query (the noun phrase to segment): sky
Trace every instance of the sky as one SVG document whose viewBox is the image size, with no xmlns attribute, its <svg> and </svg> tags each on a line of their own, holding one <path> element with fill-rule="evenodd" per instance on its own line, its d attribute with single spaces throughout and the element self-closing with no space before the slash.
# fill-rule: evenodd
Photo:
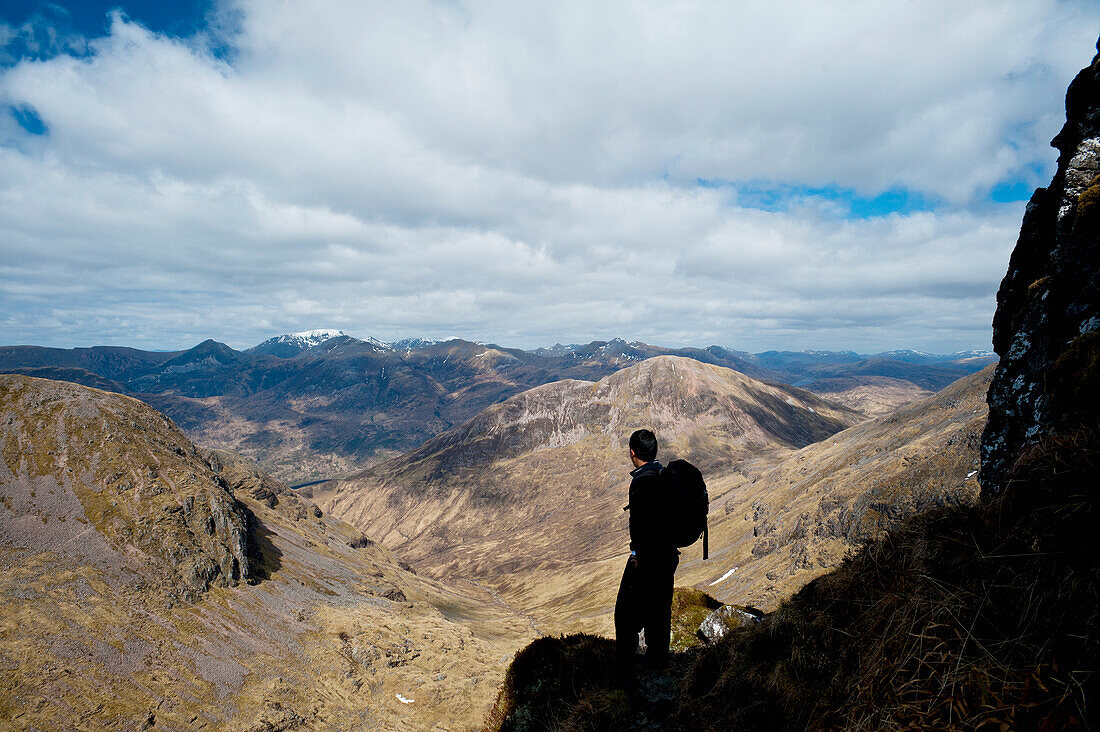
<svg viewBox="0 0 1100 732">
<path fill-rule="evenodd" d="M 1053 176 L 1057 155 L 1048 143 L 1064 122 L 1064 89 L 1096 52 L 1100 2 L 1069 0 L 718 2 L 669 0 L 476 2 L 444 0 L 285 2 L 246 0 L 51 3 L 38 0 L 5 0 L 0 6 L 0 345 L 88 346 L 106 343 L 169 351 L 212 338 L 241 349 L 278 334 L 324 327 L 381 339 L 458 337 L 523 348 L 619 337 L 667 346 L 880 351 L 903 347 L 941 353 L 989 348 L 995 300 L 1031 192 Z"/>
</svg>

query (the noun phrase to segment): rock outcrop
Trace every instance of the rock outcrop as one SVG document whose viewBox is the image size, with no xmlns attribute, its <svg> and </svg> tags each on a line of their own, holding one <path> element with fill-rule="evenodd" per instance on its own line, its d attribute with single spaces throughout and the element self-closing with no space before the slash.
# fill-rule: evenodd
<svg viewBox="0 0 1100 732">
<path fill-rule="evenodd" d="M 758 611 L 745 610 L 729 605 L 724 605 L 709 614 L 700 625 L 698 632 L 707 642 L 715 642 L 726 636 L 730 631 L 747 623 L 759 622 L 764 616 Z"/>
<path fill-rule="evenodd" d="M 0 471 L 6 510 L 16 517 L 38 516 L 40 521 L 13 520 L 8 536 L 17 546 L 67 542 L 64 534 L 79 534 L 81 525 L 90 523 L 114 551 L 145 561 L 163 571 L 166 587 L 180 586 L 182 594 L 193 596 L 215 585 L 232 585 L 255 578 L 249 514 L 188 440 L 167 418 L 137 400 L 68 383 L 4 374 L 0 378 L 0 444 L 3 460 Z"/>
<path fill-rule="evenodd" d="M 263 503 L 269 508 L 286 505 L 286 513 L 296 519 L 301 520 L 313 514 L 316 507 L 298 496 L 282 482 L 265 472 L 258 466 L 242 456 L 224 451 L 199 448 L 199 452 L 210 466 L 225 482 L 234 495 L 240 495 L 243 491 L 254 499 Z"/>
<path fill-rule="evenodd" d="M 1066 98 L 1067 123 L 1051 143 L 1061 152 L 1056 173 L 1049 187 L 1036 190 L 1027 207 L 1020 235 L 997 297 L 993 344 L 1001 360 L 989 392 L 990 418 L 983 436 L 981 481 L 983 498 L 989 499 L 1004 492 L 1006 479 L 1018 455 L 1057 434 L 1088 426 L 1095 430 L 1100 396 L 1100 236 L 1100 53 L 1070 84 Z"/>
</svg>

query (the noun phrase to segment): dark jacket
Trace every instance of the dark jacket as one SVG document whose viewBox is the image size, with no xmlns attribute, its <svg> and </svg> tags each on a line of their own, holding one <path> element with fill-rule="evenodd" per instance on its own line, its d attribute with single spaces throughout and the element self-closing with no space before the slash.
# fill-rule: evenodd
<svg viewBox="0 0 1100 732">
<path fill-rule="evenodd" d="M 632 479 L 629 490 L 629 526 L 631 550 L 639 555 L 678 554 L 668 534 L 667 519 L 667 507 L 659 474 L 662 468 L 659 461 L 653 460 L 631 472 Z"/>
</svg>

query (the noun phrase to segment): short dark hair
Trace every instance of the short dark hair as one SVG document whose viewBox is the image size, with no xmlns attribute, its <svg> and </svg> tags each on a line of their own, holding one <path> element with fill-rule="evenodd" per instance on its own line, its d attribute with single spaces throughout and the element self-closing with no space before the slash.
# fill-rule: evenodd
<svg viewBox="0 0 1100 732">
<path fill-rule="evenodd" d="M 647 429 L 641 429 L 634 432 L 631 436 L 629 442 L 629 447 L 638 459 L 648 462 L 653 460 L 657 457 L 658 445 L 657 440 L 653 432 Z"/>
</svg>

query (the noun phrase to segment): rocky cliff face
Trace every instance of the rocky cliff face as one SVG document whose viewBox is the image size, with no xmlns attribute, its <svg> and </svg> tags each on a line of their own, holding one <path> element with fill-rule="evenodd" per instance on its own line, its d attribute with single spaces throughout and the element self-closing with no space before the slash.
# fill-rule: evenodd
<svg viewBox="0 0 1100 732">
<path fill-rule="evenodd" d="M 1036 190 L 1027 207 L 1020 235 L 998 294 L 998 307 L 994 320 L 993 345 L 1001 360 L 988 395 L 991 416 L 983 437 L 981 482 L 984 499 L 1004 493 L 1008 474 L 1018 456 L 1053 436 L 1084 427 L 1096 428 L 1097 401 L 1100 396 L 1100 158 L 1100 55 L 1071 82 L 1066 99 L 1067 123 L 1051 143 L 1060 151 L 1058 169 L 1049 187 Z"/>
<path fill-rule="evenodd" d="M 109 547 L 102 549 L 150 564 L 162 572 L 167 586 L 179 585 L 185 596 L 203 592 L 213 585 L 227 586 L 256 577 L 249 535 L 250 516 L 229 492 L 225 483 L 171 422 L 140 401 L 67 383 L 10 375 L 0 376 L 0 447 L 3 459 L 0 474 L 4 495 L 4 536 L 16 546 L 85 546 L 88 541 L 78 541 L 90 523 Z"/>
</svg>

